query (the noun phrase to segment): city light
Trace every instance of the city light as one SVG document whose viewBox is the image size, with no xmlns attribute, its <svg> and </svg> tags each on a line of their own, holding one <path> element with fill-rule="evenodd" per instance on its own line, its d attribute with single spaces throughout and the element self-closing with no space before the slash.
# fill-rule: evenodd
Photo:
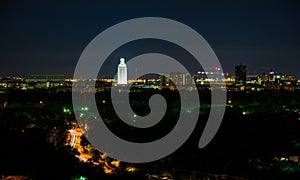
<svg viewBox="0 0 300 180">
<path fill-rule="evenodd" d="M 65 113 L 69 113 L 70 111 L 71 110 L 65 107 L 63 107 L 63 112 Z"/>
<path fill-rule="evenodd" d="M 88 178 L 86 177 L 81 176 L 79 177 L 73 177 L 72 180 L 88 180 Z"/>
<path fill-rule="evenodd" d="M 83 111 L 88 111 L 88 107 L 86 106 L 85 106 L 80 109 Z"/>
<path fill-rule="evenodd" d="M 1 4 L 0 101 L 0 136 L 2 141 L 0 151 L 0 180 L 56 179 L 61 180 L 104 180 L 108 179 L 137 180 L 211 180 L 300 179 L 300 10 L 300 0 L 274 1 L 195 1 L 191 2 L 167 1 L 130 2 L 124 1 L 74 1 L 63 3 L 48 1 L 41 3 L 30 1 L 13 1 Z"/>
</svg>

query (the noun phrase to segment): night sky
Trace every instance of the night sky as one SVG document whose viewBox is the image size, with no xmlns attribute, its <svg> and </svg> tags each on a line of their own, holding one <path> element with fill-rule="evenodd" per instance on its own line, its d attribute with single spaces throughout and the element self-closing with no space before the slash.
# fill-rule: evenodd
<svg viewBox="0 0 300 180">
<path fill-rule="evenodd" d="M 149 16 L 170 18 L 181 22 L 191 27 L 200 33 L 213 48 L 223 67 L 224 71 L 234 72 L 234 66 L 242 63 L 248 66 L 249 73 L 267 72 L 263 67 L 274 67 L 276 71 L 293 75 L 300 79 L 300 2 L 287 0 L 279 1 L 263 1 L 258 0 L 244 1 L 216 1 L 212 2 L 206 1 L 176 1 L 171 1 L 101 1 L 97 2 L 73 1 L 48 1 L 1 1 L 0 6 L 0 76 L 8 75 L 51 74 L 57 73 L 72 76 L 77 62 L 83 50 L 92 39 L 105 29 L 117 23 L 134 18 Z M 123 52 L 122 56 L 126 57 L 128 52 Z"/>
</svg>

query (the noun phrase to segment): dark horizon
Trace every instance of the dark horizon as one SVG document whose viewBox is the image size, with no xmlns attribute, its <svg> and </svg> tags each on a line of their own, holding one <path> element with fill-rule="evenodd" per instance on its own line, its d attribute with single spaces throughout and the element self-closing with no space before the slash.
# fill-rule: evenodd
<svg viewBox="0 0 300 180">
<path fill-rule="evenodd" d="M 298 18 L 300 14 L 300 3 L 291 0 L 282 2 L 276 1 L 245 1 L 241 2 L 237 1 L 199 2 L 187 1 L 183 2 L 171 1 L 142 3 L 138 1 L 128 3 L 115 1 L 111 2 L 55 2 L 49 1 L 42 3 L 37 1 L 23 2 L 1 2 L 1 13 L 0 22 L 1 30 L 0 37 L 1 41 L 0 66 L 0 76 L 11 75 L 23 76 L 33 74 L 64 74 L 68 77 L 72 77 L 77 62 L 83 50 L 93 38 L 107 28 L 120 22 L 134 18 L 149 16 L 169 18 L 183 23 L 194 29 L 203 36 L 214 50 L 219 59 L 224 71 L 234 75 L 234 66 L 241 63 L 247 65 L 249 74 L 267 72 L 266 67 L 273 67 L 279 72 L 292 75 L 299 80 L 300 54 L 300 24 Z M 128 57 L 133 52 L 122 52 L 118 56 Z M 146 45 L 143 50 L 136 47 L 136 51 L 143 51 L 148 48 Z"/>
</svg>

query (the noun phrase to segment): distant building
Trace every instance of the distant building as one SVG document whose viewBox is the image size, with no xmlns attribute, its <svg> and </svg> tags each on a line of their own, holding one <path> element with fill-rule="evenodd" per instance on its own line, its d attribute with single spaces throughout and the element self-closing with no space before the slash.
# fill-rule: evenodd
<svg viewBox="0 0 300 180">
<path fill-rule="evenodd" d="M 171 80 L 174 84 L 183 86 L 186 85 L 190 85 L 191 83 L 191 79 L 190 75 L 186 73 L 173 72 L 169 74 L 169 76 Z"/>
<path fill-rule="evenodd" d="M 247 81 L 245 82 L 248 84 L 258 84 L 258 75 L 256 74 L 248 74 L 246 78 Z"/>
<path fill-rule="evenodd" d="M 14 88 L 19 89 L 26 87 L 26 81 L 25 83 L 24 78 L 16 77 L 3 77 L 1 78 L 0 79 L 0 89 L 10 88 Z"/>
<path fill-rule="evenodd" d="M 264 82 L 268 82 L 270 78 L 268 74 L 264 73 L 262 73 L 258 75 L 258 84 L 261 84 L 259 85 L 266 83 Z"/>
<path fill-rule="evenodd" d="M 161 74 L 159 77 L 159 86 L 163 87 L 164 86 L 168 86 L 170 83 L 169 74 Z"/>
<path fill-rule="evenodd" d="M 172 72 L 170 73 L 165 73 L 160 75 L 159 78 L 159 86 L 166 86 L 177 85 L 181 86 L 190 85 L 192 84 L 192 77 L 187 73 L 176 72 Z"/>
<path fill-rule="evenodd" d="M 61 74 L 36 74 L 34 75 L 30 75 L 26 80 L 26 81 L 31 82 L 61 82 L 65 80 L 65 75 Z"/>
<path fill-rule="evenodd" d="M 27 83 L 29 88 L 49 88 L 58 87 L 62 86 L 62 85 L 65 80 L 65 75 L 61 74 L 34 74 L 36 75 L 31 75 L 27 78 L 26 79 L 26 83 Z"/>
<path fill-rule="evenodd" d="M 242 65 L 235 66 L 235 82 L 236 84 L 240 84 L 244 85 L 246 84 L 247 76 L 246 74 L 247 70 L 247 66 L 240 64 Z"/>
<path fill-rule="evenodd" d="M 204 71 L 198 71 L 197 73 L 197 77 L 195 78 L 199 79 L 203 79 L 209 81 L 222 81 L 225 76 L 225 72 L 224 74 L 219 67 L 214 67 L 216 68 L 209 68 L 209 70 L 205 69 Z M 226 73 L 226 76 L 230 75 L 228 74 L 230 73 Z"/>
<path fill-rule="evenodd" d="M 117 84 L 127 84 L 127 67 L 125 63 L 125 58 L 120 58 L 120 64 L 118 65 L 118 69 Z"/>
</svg>

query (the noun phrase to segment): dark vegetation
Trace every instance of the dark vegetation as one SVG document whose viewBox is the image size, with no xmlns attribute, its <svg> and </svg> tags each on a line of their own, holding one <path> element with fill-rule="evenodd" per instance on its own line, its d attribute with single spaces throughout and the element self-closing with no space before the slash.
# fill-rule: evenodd
<svg viewBox="0 0 300 180">
<path fill-rule="evenodd" d="M 0 95 L 1 108 L 0 113 L 0 136 L 1 140 L 0 157 L 0 174 L 22 174 L 37 179 L 70 179 L 71 177 L 83 175 L 91 179 L 146 179 L 146 173 L 155 173 L 163 170 L 171 173 L 175 170 L 182 169 L 188 172 L 194 171 L 217 174 L 227 174 L 244 177 L 248 179 L 299 179 L 300 165 L 294 162 L 277 160 L 283 157 L 300 156 L 300 93 L 287 91 L 239 92 L 228 92 L 228 100 L 232 101 L 226 108 L 226 112 L 221 127 L 212 142 L 206 148 L 198 149 L 198 142 L 208 117 L 210 98 L 210 91 L 203 91 L 200 95 L 201 103 L 199 120 L 194 132 L 186 143 L 174 153 L 162 160 L 144 164 L 136 164 L 139 169 L 138 173 L 130 173 L 120 172 L 115 175 L 105 175 L 100 167 L 96 167 L 88 163 L 79 162 L 68 146 L 58 148 L 47 142 L 47 135 L 54 126 L 62 131 L 66 130 L 65 119 L 74 119 L 74 113 L 67 114 L 63 112 L 63 106 L 72 109 L 71 92 L 58 92 L 54 90 L 39 90 L 27 91 L 13 90 Z M 105 106 L 99 106 L 99 111 L 108 127 L 117 135 L 127 140 L 139 142 L 152 141 L 165 135 L 175 126 L 180 108 L 180 102 L 177 91 L 162 90 L 158 92 L 168 100 L 168 110 L 162 121 L 156 125 L 144 131 L 129 126 L 121 122 L 113 111 L 108 92 L 96 93 L 96 99 L 105 99 Z M 143 115 L 149 114 L 148 98 L 157 91 L 148 90 L 148 92 L 131 94 L 131 106 L 138 114 Z M 8 107 L 3 107 L 3 102 L 8 102 Z"/>
</svg>

